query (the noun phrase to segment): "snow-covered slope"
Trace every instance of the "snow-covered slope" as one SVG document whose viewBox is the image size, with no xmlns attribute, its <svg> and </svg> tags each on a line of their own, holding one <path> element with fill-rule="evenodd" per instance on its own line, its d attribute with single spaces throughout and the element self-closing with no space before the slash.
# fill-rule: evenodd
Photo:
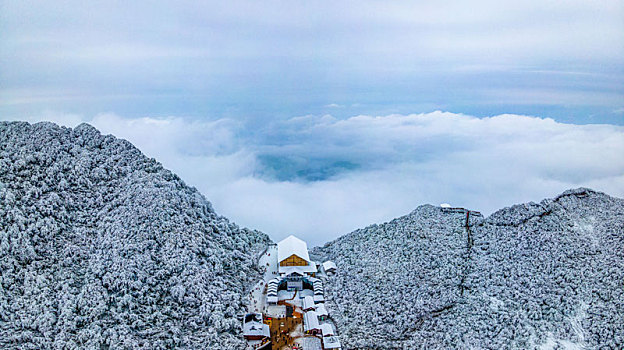
<svg viewBox="0 0 624 350">
<path fill-rule="evenodd" d="M 0 348 L 41 349 L 187 348 L 234 349 L 244 347 L 237 315 L 244 312 L 242 296 L 258 274 L 254 262 L 259 250 L 269 241 L 266 235 L 238 227 L 215 213 L 206 199 L 154 160 L 146 157 L 128 142 L 104 135 L 85 123 L 72 130 L 49 123 L 2 123 L 0 129 Z"/>
<path fill-rule="evenodd" d="M 439 207 L 423 206 L 406 216 L 381 225 L 375 225 L 356 231 L 314 250 L 312 255 L 320 259 L 332 259 L 338 264 L 338 272 L 326 280 L 327 296 L 346 349 L 483 348 L 487 349 L 518 348 L 618 349 L 624 347 L 624 200 L 586 189 L 567 191 L 556 198 L 503 209 L 486 218 L 473 217 L 467 230 L 465 226 L 465 213 L 444 213 Z"/>
</svg>

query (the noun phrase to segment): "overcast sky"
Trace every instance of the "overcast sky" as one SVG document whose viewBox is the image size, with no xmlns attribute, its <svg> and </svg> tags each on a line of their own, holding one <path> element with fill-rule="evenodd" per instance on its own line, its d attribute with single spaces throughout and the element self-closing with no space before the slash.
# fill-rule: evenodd
<svg viewBox="0 0 624 350">
<path fill-rule="evenodd" d="M 185 2 L 123 1 L 0 1 L 0 118 L 7 120 L 52 120 L 70 127 L 86 120 L 107 133 L 126 138 L 202 191 L 220 213 L 241 224 L 267 232 L 276 240 L 292 232 L 316 245 L 362 226 L 404 215 L 420 204 L 447 202 L 489 212 L 506 205 L 555 195 L 569 187 L 588 186 L 622 197 L 624 191 L 624 1 L 489 1 L 385 2 L 261 1 Z"/>
</svg>

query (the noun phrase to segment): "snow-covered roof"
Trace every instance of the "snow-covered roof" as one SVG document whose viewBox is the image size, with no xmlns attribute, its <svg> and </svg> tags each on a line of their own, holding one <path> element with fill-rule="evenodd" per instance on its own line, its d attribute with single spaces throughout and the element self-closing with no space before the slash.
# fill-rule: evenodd
<svg viewBox="0 0 624 350">
<path fill-rule="evenodd" d="M 322 350 L 322 346 L 321 341 L 319 338 L 313 337 L 303 337 L 298 339 L 302 347 L 302 350 Z"/>
<path fill-rule="evenodd" d="M 270 332 L 269 325 L 267 325 L 263 323 L 255 321 L 245 322 L 243 329 L 244 327 L 244 336 L 259 336 L 270 337 Z"/>
<path fill-rule="evenodd" d="M 321 329 L 321 330 L 324 337 L 327 336 L 335 335 L 335 332 L 333 326 L 329 323 L 325 323 L 320 325 Z"/>
<path fill-rule="evenodd" d="M 328 313 L 324 303 L 318 303 L 320 304 L 316 304 L 316 311 L 318 316 L 328 316 Z"/>
<path fill-rule="evenodd" d="M 324 294 L 324 291 L 322 282 L 320 280 L 313 282 L 313 286 L 314 294 L 316 295 L 320 294 L 320 295 Z"/>
<path fill-rule="evenodd" d="M 321 302 L 325 301 L 324 296 L 321 294 L 315 294 L 314 297 L 314 301 L 317 302 Z"/>
<path fill-rule="evenodd" d="M 279 284 L 280 280 L 276 278 L 269 280 L 268 283 L 269 285 L 274 284 Z"/>
<path fill-rule="evenodd" d="M 331 269 L 337 269 L 337 268 L 336 264 L 332 261 L 327 261 L 322 264 L 324 270 L 327 271 Z"/>
<path fill-rule="evenodd" d="M 446 208 L 451 208 L 451 205 L 447 203 L 443 203 L 439 205 L 441 206 L 439 207 Z"/>
<path fill-rule="evenodd" d="M 339 340 L 337 336 L 326 336 L 328 337 L 323 337 L 323 345 L 325 349 L 340 349 L 341 345 Z"/>
<path fill-rule="evenodd" d="M 278 288 L 278 283 L 276 279 L 272 279 L 274 280 L 269 281 L 267 288 L 267 296 L 277 296 Z"/>
<path fill-rule="evenodd" d="M 315 304 L 313 298 L 310 296 L 306 296 L 303 298 L 302 309 L 304 310 L 313 309 L 315 308 Z"/>
<path fill-rule="evenodd" d="M 307 331 L 315 329 L 320 330 L 320 326 L 318 321 L 318 317 L 315 311 L 309 311 L 304 313 L 304 331 Z"/>
<path fill-rule="evenodd" d="M 292 235 L 291 235 L 278 243 L 278 262 L 280 262 L 294 254 L 303 259 L 310 262 L 307 246 L 306 242 Z"/>
<path fill-rule="evenodd" d="M 276 296 L 268 296 L 267 298 L 267 302 L 270 303 L 277 303 L 278 301 L 278 297 Z"/>
<path fill-rule="evenodd" d="M 313 266 L 312 265 L 308 265 L 306 266 L 279 266 L 279 273 L 281 274 L 285 274 L 287 275 L 291 273 L 296 272 L 302 275 L 308 274 L 311 273 L 316 273 L 317 269 Z"/>
<path fill-rule="evenodd" d="M 295 293 L 294 291 L 283 290 L 279 290 L 278 292 L 278 296 L 279 300 L 284 300 L 289 299 L 289 300 L 293 298 Z"/>
</svg>

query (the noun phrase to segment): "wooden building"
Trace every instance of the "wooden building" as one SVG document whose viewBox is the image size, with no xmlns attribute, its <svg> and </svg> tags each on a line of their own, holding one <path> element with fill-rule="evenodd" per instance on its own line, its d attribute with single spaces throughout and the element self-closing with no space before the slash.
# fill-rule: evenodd
<svg viewBox="0 0 624 350">
<path fill-rule="evenodd" d="M 289 283 L 288 289 L 296 289 L 300 290 L 302 287 L 296 281 L 308 276 L 312 277 L 316 275 L 317 269 L 316 264 L 310 260 L 306 243 L 302 240 L 296 237 L 291 235 L 278 243 L 278 270 L 280 277 L 284 278 L 288 277 Z"/>
</svg>

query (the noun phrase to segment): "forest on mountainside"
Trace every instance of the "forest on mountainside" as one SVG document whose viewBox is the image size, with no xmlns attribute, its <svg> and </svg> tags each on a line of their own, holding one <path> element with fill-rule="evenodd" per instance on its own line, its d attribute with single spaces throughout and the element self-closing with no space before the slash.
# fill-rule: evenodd
<svg viewBox="0 0 624 350">
<path fill-rule="evenodd" d="M 624 200 L 581 188 L 541 202 L 517 205 L 497 211 L 487 218 L 471 216 L 469 227 L 465 228 L 465 214 L 445 212 L 442 208 L 425 205 L 405 216 L 386 223 L 357 230 L 313 250 L 312 255 L 319 260 L 333 260 L 338 266 L 337 273 L 325 279 L 328 306 L 338 325 L 344 345 L 349 349 L 462 348 L 557 348 L 578 349 L 583 348 L 620 349 L 624 344 Z"/>
<path fill-rule="evenodd" d="M 101 134 L 94 128 L 84 123 L 73 129 L 46 123 L 1 122 L 0 127 L 0 273 L 0 347 L 4 349 L 129 349 L 214 348 L 235 349 L 244 347 L 239 316 L 245 312 L 243 295 L 258 275 L 255 258 L 270 240 L 265 234 L 239 227 L 215 213 L 210 204 L 196 189 L 190 187 L 156 161 L 146 157 L 129 142 Z"/>
</svg>

